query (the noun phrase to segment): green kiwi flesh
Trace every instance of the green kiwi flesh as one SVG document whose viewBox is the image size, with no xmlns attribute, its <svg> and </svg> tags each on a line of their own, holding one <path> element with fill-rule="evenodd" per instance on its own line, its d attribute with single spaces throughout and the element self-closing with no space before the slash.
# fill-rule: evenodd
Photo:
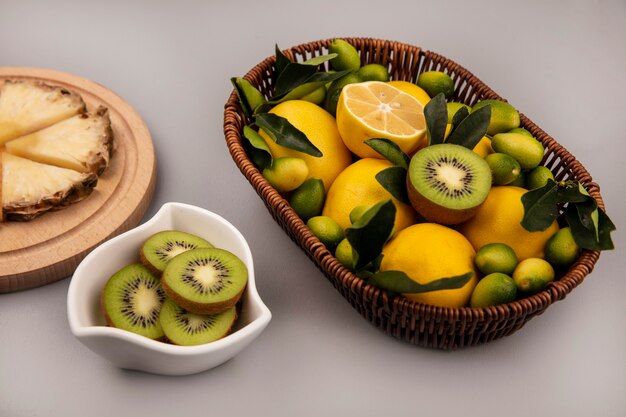
<svg viewBox="0 0 626 417">
<path fill-rule="evenodd" d="M 215 248 L 200 248 L 190 250 L 180 254 L 172 259 L 167 265 L 162 275 L 161 282 L 166 295 L 173 299 L 176 304 L 195 314 L 213 314 L 222 312 L 234 306 L 240 298 L 246 286 L 248 277 L 248 271 L 245 265 L 237 256 L 226 250 Z"/>
<path fill-rule="evenodd" d="M 111 326 L 129 331 L 156 340 L 163 338 L 164 334 L 159 319 L 160 312 L 165 296 L 159 280 L 145 266 L 138 264 L 132 264 L 123 268 L 111 276 L 104 288 L 101 295 L 101 304 L 107 323 Z"/>
<path fill-rule="evenodd" d="M 177 255 L 190 249 L 203 248 L 210 248 L 214 246 L 204 239 L 192 234 L 175 230 L 165 230 L 157 233 L 148 238 L 143 244 L 140 250 L 140 258 L 142 263 L 155 274 L 160 274 L 171 259 Z"/>
<path fill-rule="evenodd" d="M 491 188 L 492 181 L 490 168 L 486 161 L 476 153 L 462 146 L 453 144 L 437 144 L 422 149 L 415 154 L 410 161 L 407 178 L 407 189 L 410 202 L 419 214 L 429 221 L 448 225 L 461 223 L 473 216 L 478 208 L 485 200 Z"/>
<path fill-rule="evenodd" d="M 202 315 L 191 313 L 176 304 L 175 302 L 168 298 L 164 303 L 160 315 L 160 321 L 165 335 L 169 342 L 178 345 L 187 346 L 198 345 L 212 342 L 221 338 L 228 334 L 236 318 L 236 308 L 232 307 L 221 313 L 216 314 Z"/>
</svg>

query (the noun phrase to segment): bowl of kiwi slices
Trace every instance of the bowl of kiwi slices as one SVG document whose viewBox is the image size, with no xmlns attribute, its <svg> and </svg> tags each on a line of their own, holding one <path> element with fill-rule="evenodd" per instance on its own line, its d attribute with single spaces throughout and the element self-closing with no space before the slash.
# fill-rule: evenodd
<svg viewBox="0 0 626 417">
<path fill-rule="evenodd" d="M 71 331 L 80 342 L 118 367 L 166 375 L 186 375 L 208 370 L 232 358 L 252 342 L 265 328 L 271 319 L 271 313 L 260 297 L 256 289 L 252 255 L 245 239 L 235 227 L 222 217 L 205 209 L 181 203 L 166 203 L 149 221 L 104 243 L 95 249 L 80 263 L 73 276 L 68 290 L 67 309 Z"/>
</svg>

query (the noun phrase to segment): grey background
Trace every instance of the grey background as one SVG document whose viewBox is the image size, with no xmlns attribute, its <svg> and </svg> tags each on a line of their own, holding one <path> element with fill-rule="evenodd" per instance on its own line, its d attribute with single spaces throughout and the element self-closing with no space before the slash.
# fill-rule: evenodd
<svg viewBox="0 0 626 417">
<path fill-rule="evenodd" d="M 348 1 L 177 1 L 71 1 L 0 1 L 0 65 L 46 67 L 73 73 L 97 81 L 124 97 L 143 117 L 151 130 L 158 158 L 158 186 L 146 219 L 168 200 L 199 205 L 227 217 L 248 239 L 255 260 L 259 292 L 274 314 L 268 329 L 238 357 L 211 371 L 188 377 L 165 377 L 116 369 L 75 340 L 68 329 L 65 304 L 69 279 L 37 289 L 0 296 L 0 416 L 125 416 L 129 415 L 232 416 L 412 415 L 453 416 L 623 416 L 626 412 L 626 311 L 623 249 L 626 206 L 623 178 L 626 122 L 624 115 L 626 52 L 626 2 L 618 1 Z M 446 55 L 472 71 L 576 155 L 600 185 L 610 215 L 620 230 L 612 235 L 618 250 L 604 253 L 584 284 L 511 337 L 482 346 L 449 353 L 414 347 L 386 336 L 359 316 L 276 224 L 228 154 L 222 131 L 223 106 L 231 90 L 229 78 L 241 74 L 272 53 L 275 42 L 284 47 L 335 36 L 370 36 L 416 44 Z"/>
</svg>

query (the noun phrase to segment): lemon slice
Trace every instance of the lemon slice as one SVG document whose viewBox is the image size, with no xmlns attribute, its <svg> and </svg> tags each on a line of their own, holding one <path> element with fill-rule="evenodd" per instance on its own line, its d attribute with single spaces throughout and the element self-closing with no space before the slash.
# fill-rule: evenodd
<svg viewBox="0 0 626 417">
<path fill-rule="evenodd" d="M 427 144 L 426 131 L 426 125 L 422 104 L 414 97 L 386 83 L 375 81 L 345 85 L 340 95 L 337 107 L 337 126 L 340 134 L 346 146 L 354 153 L 362 158 L 370 157 L 381 158 L 383 157 L 363 142 L 372 138 L 387 138 L 396 143 L 405 153 L 410 154 Z"/>
</svg>

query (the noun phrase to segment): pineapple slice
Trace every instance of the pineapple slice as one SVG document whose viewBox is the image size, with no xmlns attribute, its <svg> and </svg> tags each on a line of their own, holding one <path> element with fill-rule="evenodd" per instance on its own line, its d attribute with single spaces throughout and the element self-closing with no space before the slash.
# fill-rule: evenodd
<svg viewBox="0 0 626 417">
<path fill-rule="evenodd" d="M 20 136 L 34 132 L 77 114 L 86 111 L 85 103 L 79 95 L 64 88 L 51 86 L 40 82 L 30 81 L 14 81 L 6 80 L 0 91 L 0 145 Z"/>
<path fill-rule="evenodd" d="M 82 113 L 41 130 L 6 143 L 6 151 L 12 154 L 38 162 L 83 172 L 92 172 L 98 175 L 102 173 L 108 164 L 113 143 L 113 138 L 108 111 L 105 107 L 99 107 L 95 113 Z"/>
<path fill-rule="evenodd" d="M 2 156 L 2 207 L 6 220 L 28 221 L 46 211 L 58 209 L 80 200 L 90 194 L 97 182 L 97 176 L 93 173 L 84 173 L 31 161 L 5 152 Z"/>
</svg>

